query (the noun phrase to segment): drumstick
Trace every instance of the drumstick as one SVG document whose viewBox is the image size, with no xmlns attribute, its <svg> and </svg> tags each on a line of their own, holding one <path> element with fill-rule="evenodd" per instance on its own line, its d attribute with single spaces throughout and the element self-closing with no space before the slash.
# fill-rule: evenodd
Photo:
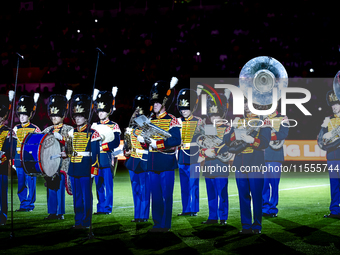
<svg viewBox="0 0 340 255">
<path fill-rule="evenodd" d="M 50 156 L 50 160 L 58 158 L 61 158 L 62 157 L 61 154 L 58 154 Z"/>
</svg>

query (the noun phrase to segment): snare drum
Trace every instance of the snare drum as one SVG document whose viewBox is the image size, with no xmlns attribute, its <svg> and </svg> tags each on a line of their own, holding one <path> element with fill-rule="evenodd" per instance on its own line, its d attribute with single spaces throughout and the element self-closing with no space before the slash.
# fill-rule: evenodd
<svg viewBox="0 0 340 255">
<path fill-rule="evenodd" d="M 26 174 L 35 176 L 40 175 L 52 177 L 57 173 L 61 166 L 62 161 L 61 157 L 52 157 L 61 153 L 61 148 L 60 144 L 54 136 L 53 134 L 31 133 L 24 138 L 21 147 L 21 151 L 20 158 L 22 166 Z"/>
</svg>

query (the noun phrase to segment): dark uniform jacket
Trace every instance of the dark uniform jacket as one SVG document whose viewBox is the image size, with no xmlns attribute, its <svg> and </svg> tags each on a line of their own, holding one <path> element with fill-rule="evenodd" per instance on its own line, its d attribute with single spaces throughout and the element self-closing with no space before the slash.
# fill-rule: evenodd
<svg viewBox="0 0 340 255">
<path fill-rule="evenodd" d="M 178 163 L 176 157 L 176 147 L 181 144 L 180 126 L 176 117 L 166 112 L 164 112 L 157 117 L 153 116 L 151 120 L 151 123 L 164 130 L 170 133 L 173 136 L 165 140 L 156 138 L 157 142 L 157 149 L 149 148 L 148 161 L 148 165 L 147 169 L 151 171 L 158 172 L 166 171 L 171 170 L 178 168 Z"/>
<path fill-rule="evenodd" d="M 289 129 L 288 124 L 283 124 L 282 126 L 281 122 L 289 119 L 287 117 L 280 114 L 276 111 L 276 112 L 268 116 L 268 118 L 271 122 L 272 124 L 271 125 L 275 130 L 276 131 L 271 133 L 271 141 L 278 140 L 284 140 L 287 138 Z M 265 149 L 265 161 L 268 162 L 283 162 L 284 160 L 284 156 L 283 145 L 281 148 L 275 149 L 274 150 L 271 146 L 267 146 L 269 147 Z"/>
<path fill-rule="evenodd" d="M 181 135 L 182 143 L 180 147 L 179 146 L 178 157 L 178 163 L 181 164 L 193 164 L 198 163 L 199 153 L 199 148 L 196 142 L 198 135 L 194 135 L 197 126 L 202 124 L 202 119 L 198 117 L 192 116 L 191 116 L 186 119 L 183 117 L 178 118 L 178 120 L 181 125 Z"/>
</svg>

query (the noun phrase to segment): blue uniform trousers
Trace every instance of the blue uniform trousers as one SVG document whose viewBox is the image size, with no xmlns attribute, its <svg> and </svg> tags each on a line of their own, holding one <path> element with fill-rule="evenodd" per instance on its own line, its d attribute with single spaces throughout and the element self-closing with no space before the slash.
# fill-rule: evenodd
<svg viewBox="0 0 340 255">
<path fill-rule="evenodd" d="M 60 185 L 58 190 L 47 188 L 47 199 L 48 213 L 50 214 L 54 214 L 61 215 L 65 214 L 65 178 L 64 174 L 60 174 Z"/>
<path fill-rule="evenodd" d="M 278 213 L 277 204 L 278 206 L 279 194 L 279 185 L 281 173 L 281 167 L 282 163 L 280 162 L 266 162 L 267 171 L 265 172 L 264 173 L 264 184 L 262 194 L 263 198 L 263 202 L 262 213 L 269 214 L 276 214 Z"/>
<path fill-rule="evenodd" d="M 329 170 L 330 186 L 331 200 L 329 209 L 331 213 L 331 214 L 340 215 L 340 209 L 339 205 L 340 203 L 340 160 L 336 160 L 332 161 L 327 161 L 328 166 Z M 335 168 L 339 169 L 339 170 L 334 170 Z M 332 170 L 329 169 L 334 169 Z"/>
<path fill-rule="evenodd" d="M 158 173 L 150 172 L 150 182 L 152 198 L 152 216 L 154 223 L 153 228 L 171 228 L 172 211 L 173 201 L 173 190 L 174 186 L 175 174 L 174 169 L 169 171 L 159 172 Z"/>
<path fill-rule="evenodd" d="M 114 186 L 112 173 L 110 167 L 108 168 L 100 168 L 97 176 L 95 176 L 96 190 L 98 202 L 97 207 L 97 212 L 110 213 L 112 213 L 113 203 L 113 186 Z"/>
<path fill-rule="evenodd" d="M 133 199 L 134 203 L 134 219 L 149 219 L 150 207 L 150 189 L 149 172 L 136 172 L 129 170 L 130 178 L 131 182 Z"/>
<path fill-rule="evenodd" d="M 239 198 L 241 218 L 242 229 L 255 229 L 262 230 L 262 196 L 263 184 L 264 182 L 262 173 L 241 173 L 240 171 L 236 171 L 236 181 L 238 189 L 239 194 Z M 251 198 L 253 205 L 253 222 L 252 224 L 251 203 Z"/>
<path fill-rule="evenodd" d="M 22 209 L 26 209 L 33 210 L 34 208 L 34 204 L 36 200 L 36 176 L 30 176 L 25 173 L 23 169 L 24 168 L 16 167 L 17 176 L 18 180 L 18 194 L 17 192 L 20 202 L 20 208 Z"/>
<path fill-rule="evenodd" d="M 75 226 L 89 227 L 90 225 L 92 214 L 93 197 L 92 196 L 92 182 L 91 177 L 70 177 L 73 194 L 73 199 L 75 218 Z"/>
<path fill-rule="evenodd" d="M 228 199 L 228 178 L 205 178 L 208 200 L 209 211 L 209 215 L 208 220 L 227 220 L 228 218 L 228 210 L 229 206 Z"/>
<path fill-rule="evenodd" d="M 1 193 L 0 198 L 0 224 L 5 224 L 7 220 L 8 208 L 8 176 L 6 175 L 1 175 L 0 173 L 0 189 Z"/>
<path fill-rule="evenodd" d="M 194 164 L 188 165 L 182 164 L 178 164 L 179 168 L 180 182 L 181 189 L 182 207 L 182 213 L 197 213 L 199 210 L 199 176 L 197 177 L 194 176 L 195 167 L 201 165 L 199 164 Z"/>
</svg>

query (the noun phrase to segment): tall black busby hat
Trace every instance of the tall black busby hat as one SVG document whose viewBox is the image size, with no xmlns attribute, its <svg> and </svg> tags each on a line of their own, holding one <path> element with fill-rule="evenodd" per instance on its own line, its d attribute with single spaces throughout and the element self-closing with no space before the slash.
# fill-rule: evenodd
<svg viewBox="0 0 340 255">
<path fill-rule="evenodd" d="M 327 92 L 326 98 L 328 106 L 331 106 L 335 104 L 340 104 L 340 102 L 333 90 L 331 90 Z"/>
<path fill-rule="evenodd" d="M 78 94 L 74 95 L 71 101 L 71 117 L 73 118 L 78 115 L 85 117 L 87 120 L 89 117 L 89 116 L 91 105 L 91 98 L 89 95 L 83 94 Z"/>
<path fill-rule="evenodd" d="M 207 114 L 209 117 L 209 118 L 213 116 L 219 116 L 223 118 L 224 118 L 227 113 L 229 106 L 228 101 L 230 93 L 231 92 L 227 89 L 226 89 L 224 94 L 220 93 L 218 94 L 218 98 L 216 94 L 210 94 L 214 97 L 213 98 L 209 95 L 207 98 Z"/>
<path fill-rule="evenodd" d="M 157 102 L 163 105 L 167 109 L 171 106 L 173 94 L 172 88 L 177 84 L 178 80 L 176 77 L 172 77 L 171 81 L 170 82 L 161 80 L 154 83 L 151 89 L 150 94 L 150 104 L 153 105 L 156 101 Z M 150 110 L 152 110 L 152 105 L 151 107 Z"/>
<path fill-rule="evenodd" d="M 196 108 L 198 101 L 198 96 L 196 91 L 188 88 L 181 89 L 177 97 L 177 105 L 178 111 L 185 110 L 189 110 L 193 112 Z"/>
<path fill-rule="evenodd" d="M 111 92 L 107 91 L 99 91 L 95 101 L 95 108 L 97 112 L 102 111 L 112 114 L 114 112 L 115 108 L 115 99 L 118 89 L 117 87 L 113 87 Z"/>
<path fill-rule="evenodd" d="M 138 114 L 143 114 L 141 115 L 149 116 L 150 114 L 150 108 L 149 97 L 148 97 L 144 95 L 138 95 L 134 98 L 133 103 L 133 109 L 135 112 L 138 107 L 139 111 Z"/>
<path fill-rule="evenodd" d="M 36 105 L 39 98 L 39 93 L 34 93 L 34 97 L 32 98 L 31 96 L 23 95 L 19 98 L 19 100 L 17 104 L 16 112 L 19 117 L 20 114 L 24 114 L 30 117 L 31 119 L 34 115 L 36 110 Z"/>
<path fill-rule="evenodd" d="M 57 116 L 61 117 L 62 118 L 66 117 L 68 108 L 68 102 L 70 99 L 72 94 L 72 90 L 67 90 L 66 96 L 65 96 L 58 94 L 54 94 L 49 97 L 49 101 L 47 107 L 48 114 L 50 117 Z"/>
</svg>

